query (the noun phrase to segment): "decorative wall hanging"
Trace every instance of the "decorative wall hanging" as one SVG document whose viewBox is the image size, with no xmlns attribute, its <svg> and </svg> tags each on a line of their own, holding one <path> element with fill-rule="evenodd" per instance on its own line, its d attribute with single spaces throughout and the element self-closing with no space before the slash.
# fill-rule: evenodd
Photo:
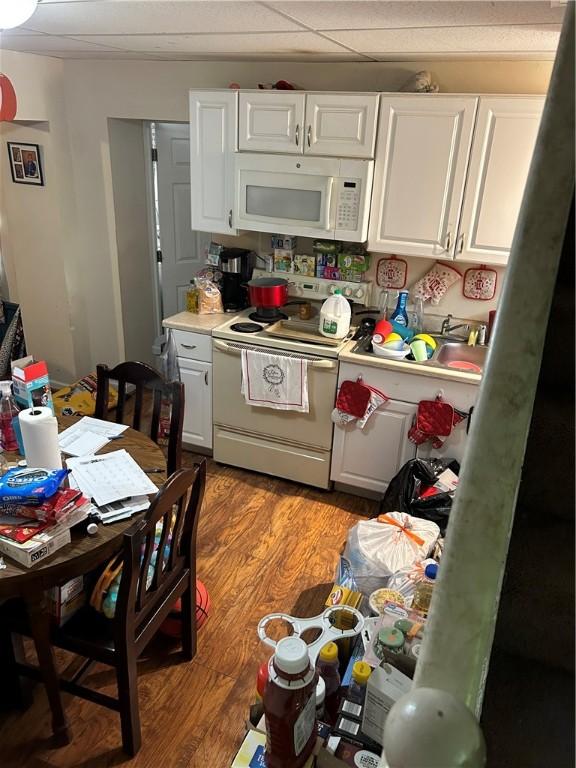
<svg viewBox="0 0 576 768">
<path fill-rule="evenodd" d="M 405 287 L 407 276 L 407 263 L 404 259 L 400 259 L 395 256 L 380 259 L 377 266 L 377 271 L 376 280 L 379 287 L 390 289 L 401 289 Z"/>
<path fill-rule="evenodd" d="M 12 178 L 14 183 L 29 184 L 43 186 L 44 182 L 42 170 L 39 145 L 26 143 L 15 143 L 7 142 Z"/>
<path fill-rule="evenodd" d="M 0 72 L 0 121 L 11 121 L 15 119 L 17 111 L 17 99 L 15 90 L 13 85 L 9 78 Z"/>
<path fill-rule="evenodd" d="M 493 299 L 495 295 L 497 283 L 497 271 L 482 265 L 478 268 L 468 268 L 464 274 L 463 289 L 464 298 L 486 301 Z"/>
</svg>

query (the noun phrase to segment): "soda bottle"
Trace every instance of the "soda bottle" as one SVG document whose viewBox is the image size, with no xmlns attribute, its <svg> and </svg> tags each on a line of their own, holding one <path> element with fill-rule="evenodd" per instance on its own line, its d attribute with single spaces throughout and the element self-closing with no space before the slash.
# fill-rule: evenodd
<svg viewBox="0 0 576 768">
<path fill-rule="evenodd" d="M 18 452 L 18 444 L 13 425 L 13 419 L 18 416 L 19 410 L 15 403 L 12 393 L 12 385 L 11 381 L 1 381 L 0 386 L 1 397 L 0 404 L 0 445 L 3 451 Z"/>
</svg>

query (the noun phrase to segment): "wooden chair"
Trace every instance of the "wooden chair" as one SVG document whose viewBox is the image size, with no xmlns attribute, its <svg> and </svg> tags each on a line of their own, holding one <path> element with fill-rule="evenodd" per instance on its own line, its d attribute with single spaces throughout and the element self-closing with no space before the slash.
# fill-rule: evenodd
<svg viewBox="0 0 576 768">
<path fill-rule="evenodd" d="M 193 660 L 196 650 L 196 536 L 206 477 L 206 460 L 202 459 L 194 468 L 178 470 L 162 486 L 147 512 L 124 534 L 121 554 L 122 568 L 114 617 L 109 619 L 87 606 L 74 615 L 63 627 L 53 631 L 52 645 L 82 656 L 87 660 L 72 680 L 59 680 L 60 688 L 64 691 L 120 712 L 123 748 L 132 757 L 138 752 L 141 742 L 137 684 L 137 661 L 148 643 L 173 608 L 177 599 L 181 598 L 182 648 L 185 660 Z M 118 699 L 81 685 L 78 681 L 94 661 L 113 666 L 116 670 Z M 20 601 L 14 600 L 12 609 L 2 612 L 3 628 L 16 633 L 29 634 Z M 39 678 L 39 669 L 17 662 L 19 674 Z M 157 525 L 160 532 L 157 547 L 155 543 Z"/>
<path fill-rule="evenodd" d="M 118 403 L 116 407 L 115 422 L 124 424 L 126 404 L 127 385 L 135 386 L 133 415 L 131 426 L 141 432 L 144 397 L 146 390 L 152 392 L 152 408 L 149 433 L 152 440 L 159 443 L 159 432 L 162 403 L 167 400 L 171 403 L 171 411 L 167 453 L 167 471 L 169 475 L 180 468 L 184 411 L 184 386 L 180 381 L 167 382 L 160 372 L 145 363 L 128 361 L 119 364 L 110 370 L 107 365 L 101 364 L 97 365 L 97 387 L 95 413 L 95 418 L 108 419 L 109 380 L 117 381 L 118 391 Z"/>
</svg>

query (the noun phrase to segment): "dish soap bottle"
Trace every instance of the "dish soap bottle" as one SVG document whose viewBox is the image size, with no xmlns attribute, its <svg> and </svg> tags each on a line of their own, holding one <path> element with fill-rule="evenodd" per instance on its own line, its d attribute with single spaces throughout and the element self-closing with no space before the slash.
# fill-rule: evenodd
<svg viewBox="0 0 576 768">
<path fill-rule="evenodd" d="M 408 291 L 403 290 L 399 292 L 398 296 L 397 305 L 390 318 L 391 321 L 403 326 L 408 327 L 408 314 L 406 309 L 409 295 Z"/>
<path fill-rule="evenodd" d="M 19 410 L 16 405 L 11 390 L 12 385 L 11 381 L 2 381 L 0 384 L 1 397 L 0 404 L 0 445 L 2 450 L 10 452 L 15 452 L 19 450 L 13 423 L 13 419 L 18 416 Z"/>
<path fill-rule="evenodd" d="M 327 337 L 338 339 L 344 338 L 347 334 L 350 328 L 351 316 L 351 310 L 349 302 L 343 296 L 340 289 L 336 289 L 333 295 L 326 299 L 322 305 L 320 313 L 320 319 L 319 330 L 321 334 Z"/>
</svg>

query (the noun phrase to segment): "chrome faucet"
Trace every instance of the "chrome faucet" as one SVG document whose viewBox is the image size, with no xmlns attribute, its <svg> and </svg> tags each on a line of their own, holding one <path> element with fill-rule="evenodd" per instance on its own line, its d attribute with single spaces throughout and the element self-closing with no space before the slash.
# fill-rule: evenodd
<svg viewBox="0 0 576 768">
<path fill-rule="evenodd" d="M 462 329 L 465 331 L 469 331 L 469 324 L 458 324 L 453 326 L 449 325 L 452 319 L 452 314 L 448 314 L 442 322 L 441 329 L 441 335 L 444 336 L 450 335 L 454 330 Z"/>
</svg>

